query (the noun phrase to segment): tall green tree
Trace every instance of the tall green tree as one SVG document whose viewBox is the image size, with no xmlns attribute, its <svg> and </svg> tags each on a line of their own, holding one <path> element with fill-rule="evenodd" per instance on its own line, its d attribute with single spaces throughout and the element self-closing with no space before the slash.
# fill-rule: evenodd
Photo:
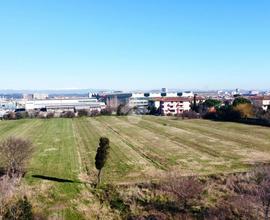
<svg viewBox="0 0 270 220">
<path fill-rule="evenodd" d="M 222 103 L 220 100 L 214 99 L 207 99 L 206 101 L 205 99 L 204 105 L 209 108 L 214 107 L 220 107 Z"/>
<path fill-rule="evenodd" d="M 95 159 L 95 164 L 96 168 L 98 171 L 98 185 L 100 184 L 101 178 L 101 173 L 102 169 L 104 166 L 107 160 L 109 153 L 110 146 L 110 142 L 108 138 L 106 137 L 101 137 L 99 141 L 99 146 L 97 150 L 97 153 Z"/>
<path fill-rule="evenodd" d="M 243 97 L 238 97 L 234 99 L 233 105 L 234 107 L 240 104 L 251 104 L 251 101 L 250 100 Z"/>
<path fill-rule="evenodd" d="M 196 112 L 198 113 L 198 109 L 197 100 L 197 94 L 195 94 L 194 93 L 193 102 L 191 105 L 191 109 Z"/>
</svg>

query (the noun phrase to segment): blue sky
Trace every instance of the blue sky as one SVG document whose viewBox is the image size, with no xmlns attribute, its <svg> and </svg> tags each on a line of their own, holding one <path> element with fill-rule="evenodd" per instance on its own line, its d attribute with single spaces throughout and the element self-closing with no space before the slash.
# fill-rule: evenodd
<svg viewBox="0 0 270 220">
<path fill-rule="evenodd" d="M 174 88 L 189 88 L 206 89 L 229 88 L 259 88 L 270 89 L 270 1 L 266 0 L 139 0 L 45 0 L 2 0 L 0 4 L 0 89 L 31 89 L 82 88 L 121 89 L 125 90 L 138 89 L 151 89 L 163 87 Z"/>
</svg>

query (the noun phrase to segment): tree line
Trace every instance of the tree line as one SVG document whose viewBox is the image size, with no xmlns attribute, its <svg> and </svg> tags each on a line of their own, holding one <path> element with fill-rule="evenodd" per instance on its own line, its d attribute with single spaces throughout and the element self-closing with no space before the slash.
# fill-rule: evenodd
<svg viewBox="0 0 270 220">
<path fill-rule="evenodd" d="M 232 104 L 225 102 L 223 106 L 220 101 L 210 99 L 201 105 L 202 113 L 203 118 L 210 119 L 228 121 L 237 121 L 243 119 L 248 119 L 252 118 L 254 119 L 261 120 L 270 121 L 270 109 L 266 110 L 267 111 L 264 110 L 260 107 L 252 104 L 251 101 L 243 97 L 239 97 L 235 98 Z M 210 111 L 212 107 L 213 111 Z"/>
<path fill-rule="evenodd" d="M 3 115 L 2 119 L 5 120 L 17 120 L 22 119 L 31 118 L 48 119 L 57 117 L 64 118 L 86 117 L 105 116 L 112 115 L 113 111 L 111 108 L 107 107 L 104 109 L 99 110 L 101 111 L 96 110 L 92 110 L 82 109 L 71 111 L 64 111 L 60 113 L 41 111 L 29 111 L 31 112 L 23 111 L 13 112 L 9 112 Z"/>
</svg>

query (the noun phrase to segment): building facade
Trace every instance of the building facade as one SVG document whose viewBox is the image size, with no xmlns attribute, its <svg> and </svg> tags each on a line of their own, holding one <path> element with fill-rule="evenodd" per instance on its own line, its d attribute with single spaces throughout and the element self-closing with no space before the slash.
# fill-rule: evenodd
<svg viewBox="0 0 270 220">
<path fill-rule="evenodd" d="M 255 97 L 250 97 L 251 102 L 255 105 L 260 107 L 264 110 L 266 110 L 264 111 L 270 110 L 270 96 L 253 96 Z"/>
<path fill-rule="evenodd" d="M 143 108 L 147 109 L 149 102 L 149 100 L 153 100 L 151 99 L 156 98 L 175 97 L 173 98 L 182 97 L 192 97 L 195 95 L 191 92 L 178 92 L 180 93 L 174 92 L 168 92 L 165 88 L 160 92 L 147 92 L 145 93 L 141 92 L 125 93 L 117 92 L 119 93 L 114 93 L 106 94 L 104 97 L 105 102 L 109 107 L 116 108 L 121 104 L 128 106 L 131 108 L 135 107 L 139 108 Z"/>
<path fill-rule="evenodd" d="M 91 111 L 95 110 L 99 111 L 105 108 L 106 107 L 105 103 L 101 102 L 94 98 L 85 98 L 83 99 L 56 99 L 36 100 L 21 100 L 17 102 L 18 107 L 23 108 L 27 111 L 38 110 L 43 110 L 52 112 L 61 111 L 76 111 L 81 109 L 85 109 Z"/>
<path fill-rule="evenodd" d="M 192 99 L 184 97 L 163 97 L 161 98 L 156 98 L 149 101 L 149 103 L 150 107 L 154 107 L 159 110 L 160 114 L 165 116 L 168 115 L 179 115 L 191 109 L 191 105 Z"/>
</svg>

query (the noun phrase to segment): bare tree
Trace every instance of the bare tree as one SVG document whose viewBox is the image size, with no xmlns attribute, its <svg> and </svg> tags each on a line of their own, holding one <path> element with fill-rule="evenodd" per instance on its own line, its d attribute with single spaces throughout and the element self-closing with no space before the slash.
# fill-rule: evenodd
<svg viewBox="0 0 270 220">
<path fill-rule="evenodd" d="M 25 197 L 19 199 L 19 200 L 14 203 L 7 206 L 5 212 L 4 210 L 3 220 L 30 220 L 34 219 L 33 213 L 32 210 L 32 206 L 26 196 L 23 196 Z"/>
<path fill-rule="evenodd" d="M 10 178 L 17 177 L 17 178 L 22 176 L 24 172 L 25 164 L 27 160 L 31 155 L 33 150 L 33 146 L 31 142 L 23 139 L 19 138 L 10 137 L 0 143 L 0 155 L 6 175 Z"/>
<path fill-rule="evenodd" d="M 54 112 L 49 112 L 48 114 L 47 112 L 46 118 L 49 119 L 54 118 L 55 115 Z"/>
<path fill-rule="evenodd" d="M 196 177 L 192 176 L 187 177 L 183 176 L 179 176 L 171 175 L 163 185 L 162 188 L 164 191 L 169 193 L 176 198 L 176 199 L 182 206 L 185 210 L 188 206 L 190 201 L 199 197 L 201 194 L 203 190 L 203 185 Z"/>
<path fill-rule="evenodd" d="M 255 180 L 255 181 L 257 184 L 257 196 L 261 203 L 263 208 L 264 214 L 264 218 L 265 220 L 269 220 L 270 204 L 270 167 L 268 166 L 266 167 L 260 167 L 255 170 L 255 176 L 254 174 Z"/>
<path fill-rule="evenodd" d="M 78 112 L 78 117 L 84 117 L 89 116 L 90 112 L 89 114 L 89 110 L 85 109 L 79 109 Z"/>
<path fill-rule="evenodd" d="M 124 116 L 129 114 L 133 109 L 128 106 L 129 105 L 124 104 L 120 104 L 117 108 L 117 112 L 116 110 L 117 116 Z"/>
<path fill-rule="evenodd" d="M 265 179 L 260 183 L 258 191 L 258 195 L 263 206 L 264 212 L 264 214 L 265 220 L 268 220 L 269 218 L 270 201 L 270 181 L 269 179 Z"/>
<path fill-rule="evenodd" d="M 75 113 L 72 111 L 68 111 L 61 113 L 61 117 L 64 118 L 74 118 L 75 117 Z"/>
<path fill-rule="evenodd" d="M 112 115 L 113 109 L 107 106 L 106 108 L 101 110 L 100 113 L 102 115 Z"/>
<path fill-rule="evenodd" d="M 16 119 L 16 115 L 15 112 L 9 112 L 3 116 L 3 119 L 6 120 L 15 120 Z"/>
<path fill-rule="evenodd" d="M 18 178 L 9 178 L 9 177 L 5 175 L 5 176 L 0 177 L 0 217 L 2 213 L 3 214 L 5 207 L 8 201 L 10 201 L 14 196 L 16 194 L 17 188 L 19 185 L 20 179 Z M 1 220 L 1 216 L 0 218 Z"/>
<path fill-rule="evenodd" d="M 89 113 L 91 117 L 95 117 L 101 114 L 100 113 L 98 110 L 91 110 L 93 111 L 89 111 L 91 112 Z"/>
<path fill-rule="evenodd" d="M 220 199 L 215 206 L 210 208 L 207 212 L 205 217 L 209 220 L 221 220 L 236 219 L 243 220 L 258 219 L 255 215 L 255 211 L 253 205 L 252 197 L 251 197 L 244 195 L 228 195 L 224 198 Z"/>
<path fill-rule="evenodd" d="M 1 166 L 3 166 L 3 172 L 1 177 L 0 175 L 0 213 L 2 213 L 6 203 L 8 201 L 13 197 L 16 192 L 16 190 L 25 171 L 24 169 L 27 160 L 31 154 L 33 149 L 33 145 L 28 141 L 18 138 L 11 137 L 1 142 L 0 143 L 0 150 Z"/>
</svg>

